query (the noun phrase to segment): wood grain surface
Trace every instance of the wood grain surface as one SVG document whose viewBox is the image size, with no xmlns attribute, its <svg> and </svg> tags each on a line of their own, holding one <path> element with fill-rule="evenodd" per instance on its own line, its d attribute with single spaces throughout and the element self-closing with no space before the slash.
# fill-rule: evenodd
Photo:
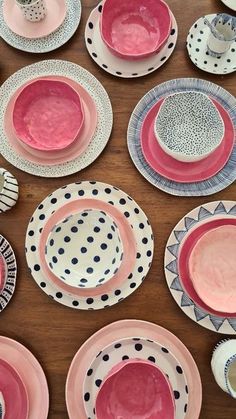
<svg viewBox="0 0 236 419">
<path fill-rule="evenodd" d="M 203 387 L 203 401 L 201 419 L 234 419 L 236 414 L 236 402 L 219 389 L 214 380 L 210 367 L 211 354 L 214 345 L 225 336 L 206 330 L 189 319 L 179 308 L 168 291 L 163 271 L 163 258 L 166 241 L 173 227 L 186 213 L 202 203 L 220 199 L 236 200 L 236 184 L 213 196 L 204 198 L 183 198 L 170 196 L 153 187 L 136 170 L 129 156 L 126 141 L 127 126 L 133 108 L 144 94 L 156 84 L 178 77 L 195 77 L 210 80 L 225 88 L 232 94 L 236 95 L 235 74 L 224 76 L 210 75 L 199 70 L 191 63 L 186 50 L 186 38 L 189 28 L 197 18 L 205 14 L 217 12 L 234 13 L 218 0 L 167 0 L 179 24 L 179 36 L 177 46 L 170 60 L 153 74 L 143 78 L 132 80 L 123 80 L 106 74 L 91 60 L 85 48 L 84 37 L 85 24 L 91 9 L 97 5 L 96 0 L 83 0 L 82 19 L 79 28 L 74 36 L 65 46 L 51 53 L 41 55 L 19 52 L 0 40 L 0 83 L 2 84 L 11 74 L 25 66 L 40 60 L 57 58 L 71 61 L 84 67 L 97 77 L 106 89 L 111 99 L 114 113 L 114 126 L 110 140 L 104 152 L 91 166 L 81 172 L 65 178 L 55 179 L 48 179 L 32 176 L 17 169 L 1 158 L 0 164 L 12 172 L 19 179 L 20 189 L 20 198 L 15 208 L 0 216 L 0 231 L 11 243 L 16 253 L 19 269 L 15 294 L 6 310 L 0 314 L 0 334 L 17 340 L 30 349 L 40 362 L 46 374 L 50 392 L 50 419 L 59 419 L 68 418 L 64 395 L 67 372 L 74 355 L 83 342 L 97 330 L 114 321 L 121 319 L 133 318 L 151 321 L 168 329 L 178 336 L 190 350 L 196 361 L 200 371 Z M 97 180 L 115 185 L 131 195 L 145 211 L 153 227 L 155 238 L 155 251 L 153 264 L 147 278 L 139 289 L 123 302 L 108 309 L 96 312 L 79 311 L 67 308 L 51 300 L 36 284 L 29 273 L 25 259 L 24 246 L 26 228 L 30 217 L 37 205 L 48 194 L 63 185 L 78 180 Z"/>
</svg>

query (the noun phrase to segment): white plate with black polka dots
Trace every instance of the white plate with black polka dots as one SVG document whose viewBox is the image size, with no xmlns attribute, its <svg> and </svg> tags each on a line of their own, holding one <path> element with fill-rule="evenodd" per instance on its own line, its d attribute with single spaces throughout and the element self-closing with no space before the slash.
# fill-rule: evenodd
<svg viewBox="0 0 236 419">
<path fill-rule="evenodd" d="M 86 24 L 85 35 L 85 40 L 87 49 L 92 59 L 105 71 L 115 76 L 123 78 L 134 78 L 144 76 L 151 73 L 159 68 L 166 62 L 173 52 L 177 41 L 178 31 L 176 20 L 171 12 L 172 23 L 172 27 L 170 35 L 164 47 L 156 54 L 152 57 L 137 61 L 130 61 L 122 59 L 113 55 L 109 50 L 102 40 L 99 27 L 99 23 L 102 9 L 102 1 L 91 13 Z"/>
<path fill-rule="evenodd" d="M 189 56 L 192 62 L 199 68 L 204 71 L 215 74 L 228 74 L 236 71 L 236 39 L 233 43 L 228 51 L 220 57 L 216 57 L 210 56 L 207 50 L 207 43 L 208 37 L 210 33 L 210 28 L 205 24 L 204 19 L 206 17 L 208 21 L 212 21 L 217 14 L 211 14 L 200 18 L 193 24 L 188 34 L 187 41 L 187 48 Z"/>
<path fill-rule="evenodd" d="M 182 419 L 186 417 L 188 402 L 188 390 L 186 378 L 182 367 L 179 362 L 169 350 L 169 349 L 152 340 L 138 337 L 122 339 L 111 344 L 98 353 L 88 368 L 85 378 L 83 388 L 84 402 L 84 406 L 88 417 L 92 419 L 97 419 L 94 411 L 95 403 L 99 389 L 109 372 L 119 363 L 128 359 L 140 359 L 149 361 L 155 363 L 160 368 L 163 373 L 167 375 L 174 395 L 176 412 L 175 413 L 175 419 Z"/>
<path fill-rule="evenodd" d="M 67 185 L 58 189 L 44 199 L 35 211 L 29 223 L 26 235 L 26 259 L 32 275 L 36 282 L 44 292 L 56 301 L 62 304 L 72 308 L 87 310 L 101 309 L 115 304 L 121 301 L 135 291 L 141 284 L 145 278 L 150 268 L 152 260 L 154 247 L 152 229 L 146 215 L 133 199 L 125 193 L 117 188 L 109 185 L 98 182 L 91 182 L 85 181 Z M 118 288 L 114 287 L 108 292 L 94 295 L 91 289 L 91 295 L 84 295 L 81 288 L 81 296 L 77 293 L 73 295 L 73 287 L 69 293 L 63 289 L 49 278 L 45 272 L 42 266 L 39 253 L 37 250 L 44 227 L 51 215 L 65 204 L 79 199 L 95 199 L 110 204 L 120 211 L 126 218 L 132 228 L 136 242 L 137 253 L 135 263 L 132 272 L 124 280 Z"/>
<path fill-rule="evenodd" d="M 2 260 L 0 265 L 2 270 L 3 282 L 1 286 L 0 293 L 0 313 L 5 308 L 11 299 L 14 293 L 16 283 L 17 267 L 16 258 L 13 250 L 9 242 L 0 234 L 0 256 Z"/>
<path fill-rule="evenodd" d="M 226 6 L 235 11 L 236 11 L 236 1 L 234 0 L 221 0 Z"/>
</svg>

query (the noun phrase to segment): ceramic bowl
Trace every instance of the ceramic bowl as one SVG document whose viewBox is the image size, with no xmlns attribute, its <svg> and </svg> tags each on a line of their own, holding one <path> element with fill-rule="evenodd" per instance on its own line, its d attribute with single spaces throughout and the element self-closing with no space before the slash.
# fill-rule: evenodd
<svg viewBox="0 0 236 419">
<path fill-rule="evenodd" d="M 103 41 L 114 55 L 128 60 L 143 59 L 159 51 L 166 42 L 169 36 L 171 28 L 171 22 L 170 11 L 166 3 L 160 0 L 107 0 L 104 2 L 100 24 L 100 30 Z"/>
<path fill-rule="evenodd" d="M 56 276 L 67 284 L 74 287 L 87 288 L 92 288 L 97 287 L 111 279 L 116 273 L 120 267 L 123 256 L 123 246 L 116 223 L 103 211 L 89 209 L 71 216 L 56 225 L 51 232 L 48 237 L 45 249 L 45 258 L 49 268 Z"/>
<path fill-rule="evenodd" d="M 17 179 L 9 172 L 4 168 L 0 168 L 0 213 L 10 210 L 16 203 L 18 199 L 19 193 L 19 188 Z"/>
<path fill-rule="evenodd" d="M 60 150 L 69 146 L 78 137 L 83 126 L 84 118 L 84 113 L 79 94 L 68 84 L 63 81 L 40 79 L 28 84 L 19 94 L 15 101 L 12 115 L 14 128 L 17 138 L 27 145 L 38 150 Z"/>
<path fill-rule="evenodd" d="M 162 149 L 168 154 L 175 159 L 184 162 L 192 162 L 201 160 L 205 158 L 215 151 L 223 139 L 224 135 L 224 123 L 219 112 L 209 97 L 203 93 L 192 91 L 176 93 L 165 98 L 160 107 L 155 119 L 154 128 L 155 135 L 158 142 Z"/>
</svg>

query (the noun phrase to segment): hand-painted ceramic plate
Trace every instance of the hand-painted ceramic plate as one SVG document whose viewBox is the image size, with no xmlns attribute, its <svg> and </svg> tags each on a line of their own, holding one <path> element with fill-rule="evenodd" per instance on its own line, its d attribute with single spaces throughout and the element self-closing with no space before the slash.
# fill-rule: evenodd
<svg viewBox="0 0 236 419">
<path fill-rule="evenodd" d="M 141 129 L 140 140 L 143 154 L 147 162 L 155 172 L 173 181 L 182 183 L 189 182 L 196 182 L 205 180 L 213 176 L 221 170 L 227 162 L 233 149 L 235 139 L 234 128 L 231 120 L 228 114 L 224 109 L 217 101 L 213 101 L 219 112 L 224 122 L 225 134 L 223 140 L 217 150 L 208 157 L 197 162 L 192 162 L 191 164 L 177 161 L 166 153 L 160 146 L 155 136 L 154 129 L 155 118 L 163 99 L 160 99 L 150 110 L 145 118 Z"/>
<path fill-rule="evenodd" d="M 234 11 L 236 11 L 236 4 L 235 0 L 221 0 L 225 5 Z"/>
<path fill-rule="evenodd" d="M 178 31 L 176 20 L 171 12 L 172 26 L 170 35 L 167 42 L 159 52 L 152 57 L 140 60 L 130 61 L 114 56 L 103 41 L 101 37 L 99 24 L 102 10 L 102 1 L 91 13 L 87 22 L 85 32 L 85 40 L 87 49 L 92 59 L 105 71 L 117 77 L 126 78 L 134 78 L 143 76 L 151 73 L 159 68 L 166 62 L 173 52 L 177 41 Z"/>
<path fill-rule="evenodd" d="M 137 289 L 145 278 L 150 268 L 153 255 L 153 236 L 151 227 L 145 214 L 132 198 L 117 188 L 109 185 L 98 182 L 89 182 L 88 181 L 67 185 L 55 191 L 47 197 L 38 207 L 34 213 L 28 226 L 26 237 L 26 259 L 32 275 L 35 280 L 45 293 L 58 302 L 69 307 L 83 310 L 100 309 L 113 305 L 121 301 Z M 99 295 L 90 294 L 90 296 L 76 295 L 72 292 L 64 291 L 55 284 L 48 276 L 45 272 L 41 263 L 40 254 L 36 250 L 39 244 L 44 227 L 54 212 L 60 208 L 66 203 L 80 199 L 96 199 L 95 198 L 111 205 L 118 210 L 126 217 L 134 233 L 137 249 L 135 265 L 131 273 L 129 274 L 118 288 L 112 287 L 111 291 L 105 293 L 99 292 Z M 102 286 L 96 289 L 100 291 Z"/>
<path fill-rule="evenodd" d="M 150 340 L 156 342 L 164 348 L 169 350 L 177 360 L 183 371 L 187 382 L 187 388 L 183 391 L 188 393 L 188 404 L 185 419 L 198 419 L 200 414 L 202 398 L 202 392 L 201 381 L 198 369 L 190 353 L 181 341 L 169 331 L 155 324 L 137 320 L 122 320 L 104 327 L 88 339 L 82 346 L 76 354 L 71 364 L 67 378 L 66 389 L 66 400 L 68 413 L 70 419 L 87 419 L 87 415 L 84 406 L 84 399 L 83 384 L 90 366 L 100 351 L 113 343 L 122 343 L 122 340 L 132 336 L 145 337 L 146 340 Z M 181 398 L 187 397 L 183 394 Z"/>
<path fill-rule="evenodd" d="M 73 36 L 79 25 L 81 17 L 81 4 L 80 0 L 66 0 L 66 7 L 67 11 L 66 16 L 64 20 L 57 30 L 47 36 L 41 37 L 36 39 L 32 39 L 20 36 L 15 33 L 9 28 L 4 19 L 3 9 L 3 5 L 4 1 L 7 2 L 10 0 L 0 0 L 0 35 L 8 44 L 17 49 L 28 52 L 35 53 L 44 53 L 55 50 L 63 45 Z M 54 0 L 49 0 L 47 1 L 51 2 Z"/>
<path fill-rule="evenodd" d="M 153 362 L 162 372 L 168 376 L 175 400 L 176 410 L 176 419 L 182 419 L 186 417 L 188 401 L 188 394 L 186 391 L 187 381 L 182 367 L 179 362 L 171 352 L 160 344 L 149 339 L 141 338 L 130 338 L 128 339 L 121 339 L 112 343 L 97 354 L 93 361 L 88 367 L 83 386 L 84 406 L 88 417 L 95 419 L 94 411 L 95 401 L 101 386 L 109 372 L 119 363 L 127 359 L 139 359 Z"/>
<path fill-rule="evenodd" d="M 22 12 L 14 0 L 4 0 L 3 5 L 3 12 L 4 20 L 7 26 L 16 34 L 25 38 L 33 39 L 37 38 L 41 38 L 49 35 L 57 30 L 62 24 L 66 17 L 67 9 L 66 0 L 46 0 L 47 16 L 38 23 L 32 22 L 26 20 Z"/>
<path fill-rule="evenodd" d="M 228 74 L 234 72 L 236 69 L 236 41 L 233 42 L 230 49 L 224 54 L 220 58 L 216 57 L 210 56 L 207 50 L 207 42 L 210 31 L 209 27 L 204 23 L 204 18 L 208 19 L 211 22 L 216 15 L 217 14 L 211 14 L 200 18 L 194 23 L 190 29 L 187 39 L 187 48 L 189 56 L 192 62 L 200 69 L 207 72 L 215 74 Z"/>
<path fill-rule="evenodd" d="M 226 334 L 235 334 L 236 330 L 236 320 L 235 316 L 224 316 L 224 313 L 220 313 L 214 312 L 209 308 L 200 300 L 199 295 L 196 299 L 197 292 L 193 293 L 194 288 L 189 279 L 189 273 L 186 267 L 190 251 L 199 236 L 202 232 L 221 225 L 223 218 L 223 223 L 232 224 L 232 219 L 236 219 L 236 205 L 235 201 L 215 201 L 200 206 L 189 212 L 174 228 L 169 238 L 166 246 L 164 266 L 167 284 L 172 295 L 175 300 L 184 313 L 201 326 L 213 331 Z M 187 241 L 190 233 L 194 234 L 188 242 Z M 194 230 L 199 226 L 199 230 Z M 182 253 L 182 258 L 180 259 Z"/>
<path fill-rule="evenodd" d="M 236 99 L 228 92 L 219 86 L 207 81 L 200 79 L 184 78 L 180 79 L 171 80 L 155 87 L 144 96 L 137 105 L 132 113 L 128 128 L 128 149 L 133 162 L 140 173 L 152 184 L 163 191 L 178 196 L 205 196 L 210 195 L 224 189 L 236 180 L 236 167 L 235 163 L 236 157 L 236 147 L 235 145 L 229 159 L 225 166 L 214 176 L 206 180 L 200 182 L 182 183 L 169 180 L 155 172 L 147 163 L 143 155 L 140 140 L 140 135 L 143 123 L 151 107 L 155 105 L 158 101 L 175 92 L 179 92 L 186 90 L 200 91 L 208 95 L 222 106 L 228 114 L 235 128 L 236 126 Z"/>
<path fill-rule="evenodd" d="M 4 281 L 2 281 L 2 287 L 0 291 L 0 312 L 6 307 L 13 295 L 15 288 L 16 283 L 17 267 L 15 255 L 13 250 L 11 246 L 7 240 L 0 234 L 0 253 L 3 259 L 5 276 Z"/>
<path fill-rule="evenodd" d="M 18 168 L 31 174 L 44 177 L 59 177 L 68 175 L 79 171 L 91 164 L 100 154 L 108 142 L 111 132 L 113 122 L 112 107 L 108 96 L 105 90 L 98 80 L 93 75 L 83 68 L 67 61 L 53 60 L 39 62 L 23 68 L 14 74 L 1 86 L 0 91 L 2 99 L 0 106 L 0 149 L 3 156 L 10 162 Z M 39 77 L 47 77 L 62 76 L 72 80 L 74 82 L 79 84 L 88 92 L 95 104 L 99 116 L 96 131 L 91 142 L 83 153 L 70 161 L 65 161 L 55 166 L 48 165 L 31 162 L 23 157 L 11 146 L 5 133 L 4 122 L 5 109 L 7 108 L 9 97 L 15 93 L 17 89 L 21 88 L 23 84 L 29 82 L 35 78 L 35 73 Z"/>
<path fill-rule="evenodd" d="M 25 386 L 29 402 L 29 411 L 27 419 L 47 419 L 49 407 L 49 396 L 47 382 L 43 370 L 39 363 L 30 351 L 22 345 L 16 341 L 0 335 L 0 359 L 2 359 L 10 365 L 19 375 Z M 17 419 L 15 415 L 13 419 Z M 20 416 L 18 417 L 24 419 Z M 4 394 L 3 389 L 2 392 Z"/>
</svg>

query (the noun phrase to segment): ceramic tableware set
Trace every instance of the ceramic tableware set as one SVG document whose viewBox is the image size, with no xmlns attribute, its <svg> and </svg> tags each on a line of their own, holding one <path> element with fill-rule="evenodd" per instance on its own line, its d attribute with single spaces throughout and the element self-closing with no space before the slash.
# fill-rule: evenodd
<svg viewBox="0 0 236 419">
<path fill-rule="evenodd" d="M 76 310 L 94 310 L 105 309 L 124 300 L 142 284 L 150 269 L 154 252 L 153 231 L 147 216 L 133 198 L 117 187 L 96 181 L 79 181 L 61 186 L 39 203 L 28 223 L 25 244 L 26 259 L 32 277 L 43 292 L 56 302 Z M 66 381 L 66 403 L 70 419 L 154 418 L 159 419 L 199 419 L 202 401 L 202 387 L 198 368 L 189 351 L 176 336 L 158 325 L 138 320 L 122 320 L 104 327 L 88 339 L 77 352 L 71 364 Z M 32 175 L 50 178 L 61 177 L 76 173 L 88 166 L 101 154 L 111 135 L 113 115 L 110 99 L 100 82 L 87 70 L 69 61 L 44 60 L 25 67 L 10 76 L 1 86 L 0 123 L 1 154 L 13 166 Z M 228 91 L 213 83 L 199 78 L 181 78 L 156 85 L 139 101 L 130 118 L 127 135 L 128 148 L 132 161 L 140 173 L 156 188 L 175 196 L 207 196 L 223 190 L 236 180 L 235 158 L 236 100 Z M 199 325 L 216 332 L 231 335 L 236 333 L 235 281 L 236 201 L 223 201 L 208 202 L 190 211 L 173 229 L 166 244 L 164 266 L 168 289 L 183 312 Z M 85 29 L 85 44 L 91 57 L 104 71 L 121 78 L 136 78 L 153 72 L 168 60 L 175 48 L 178 32 L 176 20 L 169 6 L 163 0 L 104 0 L 95 7 L 88 18 Z M 81 5 L 79 0 L 0 0 L 0 36 L 10 45 L 20 50 L 37 53 L 50 51 L 66 43 L 72 36 L 80 23 Z M 49 404 L 48 388 L 44 372 L 35 357 L 20 343 L 0 336 L 0 418 L 29 419 L 47 419 Z M 197 67 L 210 73 L 225 74 L 235 71 L 236 18 L 226 13 L 202 16 L 190 29 L 187 39 L 187 50 L 190 58 Z M 236 339 L 221 340 L 213 351 L 211 365 L 216 382 L 229 395 L 236 398 Z M 15 254 L 8 241 L 0 235 L 0 312 L 4 309 L 14 293 L 17 269 Z M 18 181 L 6 169 L 0 169 L 0 213 L 14 207 L 18 197 Z M 229 8 L 234 6 L 232 0 L 222 0 Z"/>
</svg>

